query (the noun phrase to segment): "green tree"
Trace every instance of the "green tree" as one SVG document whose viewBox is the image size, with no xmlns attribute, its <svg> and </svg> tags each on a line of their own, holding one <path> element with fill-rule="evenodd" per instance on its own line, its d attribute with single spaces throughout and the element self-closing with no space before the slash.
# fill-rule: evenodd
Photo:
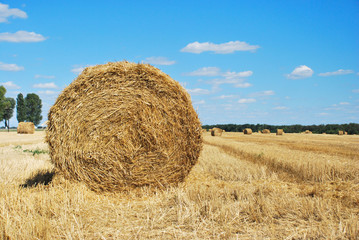
<svg viewBox="0 0 359 240">
<path fill-rule="evenodd" d="M 5 87 L 1 86 L 0 87 L 0 119 L 3 119 L 3 115 L 5 110 L 5 95 L 6 91 Z"/>
<path fill-rule="evenodd" d="M 22 122 L 26 121 L 26 110 L 25 101 L 23 96 L 20 92 L 17 97 L 17 107 L 16 105 L 17 111 L 16 109 L 17 113 L 17 118 L 18 122 Z"/>
<path fill-rule="evenodd" d="M 30 93 L 25 97 L 26 115 L 26 121 L 29 122 L 33 122 L 35 126 L 39 125 L 39 124 L 42 119 L 42 114 L 41 116 L 42 109 L 41 111 L 42 106 L 42 102 L 38 95 L 34 93 Z"/>
<path fill-rule="evenodd" d="M 9 121 L 10 119 L 13 115 L 14 110 L 15 106 L 15 100 L 12 98 L 7 98 L 3 101 L 5 102 L 4 106 L 5 105 L 3 117 L 3 119 L 5 122 L 5 128 L 9 128 L 8 129 L 9 132 L 10 125 Z"/>
</svg>

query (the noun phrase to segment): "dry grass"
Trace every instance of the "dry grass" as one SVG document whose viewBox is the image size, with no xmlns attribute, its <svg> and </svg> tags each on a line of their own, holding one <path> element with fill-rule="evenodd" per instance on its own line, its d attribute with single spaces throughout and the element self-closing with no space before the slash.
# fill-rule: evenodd
<svg viewBox="0 0 359 240">
<path fill-rule="evenodd" d="M 0 148 L 0 226 L 0 239 L 359 239 L 359 194 L 358 157 L 336 155 L 329 151 L 326 154 L 324 148 L 317 152 L 289 148 L 285 145 L 285 141 L 292 145 L 312 141 L 318 145 L 328 143 L 329 147 L 335 145 L 351 147 L 359 142 L 359 136 L 338 136 L 287 134 L 277 138 L 275 134 L 246 136 L 242 133 L 227 133 L 224 137 L 212 138 L 209 133 L 204 133 L 205 144 L 198 163 L 192 170 L 185 182 L 176 187 L 164 189 L 152 189 L 144 187 L 127 192 L 109 193 L 97 193 L 90 190 L 84 184 L 68 181 L 56 174 L 48 185 L 38 184 L 20 185 L 35 179 L 45 182 L 42 178 L 52 178 L 45 174 L 53 171 L 47 154 L 33 154 L 22 150 L 47 149 L 45 143 L 36 143 L 15 148 L 18 144 L 14 141 L 9 145 Z M 0 132 L 0 139 L 10 136 Z M 265 138 L 262 143 L 256 138 Z"/>
</svg>

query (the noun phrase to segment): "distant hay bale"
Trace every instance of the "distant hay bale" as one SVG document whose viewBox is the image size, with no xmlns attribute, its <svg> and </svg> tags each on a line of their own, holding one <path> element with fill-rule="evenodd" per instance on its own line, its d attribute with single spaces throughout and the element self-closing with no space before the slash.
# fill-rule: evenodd
<svg viewBox="0 0 359 240">
<path fill-rule="evenodd" d="M 258 133 L 261 133 L 261 131 L 258 131 Z"/>
<path fill-rule="evenodd" d="M 223 132 L 223 130 L 219 128 L 214 128 L 212 129 L 211 130 L 211 136 L 221 136 Z"/>
<path fill-rule="evenodd" d="M 326 132 L 322 133 L 322 134 L 326 135 Z"/>
<path fill-rule="evenodd" d="M 202 129 L 202 132 L 207 132 L 207 129 Z"/>
<path fill-rule="evenodd" d="M 34 123 L 30 122 L 20 122 L 18 125 L 17 129 L 17 133 L 20 134 L 34 134 L 35 130 L 35 128 Z"/>
<path fill-rule="evenodd" d="M 283 135 L 284 133 L 283 129 L 277 129 L 276 135 Z"/>
<path fill-rule="evenodd" d="M 308 134 L 312 134 L 312 132 L 308 130 L 307 130 L 303 133 Z"/>
<path fill-rule="evenodd" d="M 48 118 L 48 129 L 46 137 L 49 147 L 51 160 L 57 170 L 67 179 L 84 182 L 91 189 L 97 191 L 109 191 L 128 190 L 135 187 L 146 186 L 163 187 L 175 185 L 184 180 L 198 160 L 202 146 L 202 130 L 200 121 L 196 112 L 193 108 L 190 97 L 183 87 L 169 76 L 153 66 L 146 64 L 137 64 L 124 61 L 86 68 L 69 86 L 65 88 L 49 111 Z"/>
<path fill-rule="evenodd" d="M 338 135 L 344 135 L 344 132 L 342 131 L 338 131 Z"/>
<path fill-rule="evenodd" d="M 268 129 L 263 129 L 262 132 L 264 134 L 270 134 L 270 130 Z"/>
<path fill-rule="evenodd" d="M 348 135 L 348 134 L 345 130 L 344 135 Z"/>
<path fill-rule="evenodd" d="M 252 129 L 248 128 L 245 128 L 243 131 L 243 133 L 247 135 L 251 135 L 252 133 Z"/>
</svg>

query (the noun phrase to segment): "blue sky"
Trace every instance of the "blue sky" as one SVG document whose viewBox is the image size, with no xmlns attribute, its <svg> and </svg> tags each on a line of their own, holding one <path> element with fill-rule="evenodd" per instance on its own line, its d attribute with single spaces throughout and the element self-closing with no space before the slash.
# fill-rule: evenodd
<svg viewBox="0 0 359 240">
<path fill-rule="evenodd" d="M 359 122 L 359 1 L 286 1 L 103 1 L 33 1 L 0 1 L 0 84 L 7 88 L 7 96 L 16 98 L 18 93 L 37 93 L 43 101 L 43 116 L 45 121 L 49 109 L 63 88 L 71 83 L 84 67 L 108 62 L 124 60 L 149 63 L 157 67 L 182 84 L 191 95 L 193 104 L 203 124 L 230 123 L 315 124 Z M 16 126 L 17 122 L 14 117 L 9 123 Z"/>
</svg>

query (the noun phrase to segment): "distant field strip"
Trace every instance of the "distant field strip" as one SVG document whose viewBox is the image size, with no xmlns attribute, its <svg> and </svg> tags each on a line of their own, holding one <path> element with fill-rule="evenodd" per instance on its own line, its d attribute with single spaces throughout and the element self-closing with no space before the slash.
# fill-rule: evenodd
<svg viewBox="0 0 359 240">
<path fill-rule="evenodd" d="M 350 139 L 343 140 L 343 138 L 348 138 L 348 136 L 342 136 L 342 139 L 336 139 L 335 143 L 329 143 L 323 139 L 320 140 L 316 139 L 308 139 L 307 141 L 303 141 L 303 138 L 296 139 L 292 136 L 288 139 L 282 136 L 277 137 L 272 135 L 270 136 L 249 136 L 244 139 L 243 135 L 241 138 L 232 136 L 224 136 L 224 138 L 229 139 L 236 141 L 242 141 L 258 143 L 263 144 L 267 144 L 283 146 L 293 150 L 297 150 L 309 152 L 324 153 L 330 155 L 338 155 L 354 159 L 359 160 L 359 141 L 350 141 Z M 269 140 L 268 137 L 273 138 Z M 330 137 L 326 139 L 327 141 Z"/>
<path fill-rule="evenodd" d="M 261 165 L 265 165 L 270 169 L 279 173 L 283 172 L 299 180 L 320 182 L 342 180 L 355 180 L 359 182 L 359 162 L 351 159 L 338 156 L 330 156 L 320 153 L 306 152 L 297 150 L 293 150 L 277 145 L 261 143 L 261 144 L 243 140 L 242 141 L 224 138 L 214 138 L 210 136 L 204 136 L 204 143 L 222 148 L 227 153 L 233 156 L 241 157 L 247 160 Z"/>
</svg>

